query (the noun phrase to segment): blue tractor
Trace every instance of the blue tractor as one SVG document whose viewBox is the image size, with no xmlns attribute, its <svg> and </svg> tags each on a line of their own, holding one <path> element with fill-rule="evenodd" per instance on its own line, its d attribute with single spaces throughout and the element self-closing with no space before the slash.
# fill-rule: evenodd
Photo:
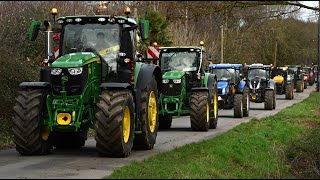
<svg viewBox="0 0 320 180">
<path fill-rule="evenodd" d="M 209 72 L 217 76 L 218 84 L 217 83 L 218 89 L 218 105 L 219 109 L 234 109 L 234 117 L 239 118 L 245 117 L 249 116 L 250 103 L 249 96 L 249 87 L 246 82 L 246 81 L 242 79 L 242 74 L 243 68 L 242 64 L 209 64 L 208 69 Z"/>
</svg>

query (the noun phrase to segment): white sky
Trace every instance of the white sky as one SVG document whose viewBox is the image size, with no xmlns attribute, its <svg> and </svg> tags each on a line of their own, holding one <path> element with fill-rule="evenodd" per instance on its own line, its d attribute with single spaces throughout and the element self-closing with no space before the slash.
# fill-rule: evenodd
<svg viewBox="0 0 320 180">
<path fill-rule="evenodd" d="M 317 20 L 317 16 L 315 15 L 313 10 L 310 10 L 308 9 L 303 8 L 299 11 L 301 11 L 301 19 L 305 20 L 309 19 L 307 18 L 309 17 L 316 21 Z M 319 1 L 300 1 L 300 3 L 301 3 L 308 6 L 314 7 L 318 7 L 319 5 Z"/>
</svg>

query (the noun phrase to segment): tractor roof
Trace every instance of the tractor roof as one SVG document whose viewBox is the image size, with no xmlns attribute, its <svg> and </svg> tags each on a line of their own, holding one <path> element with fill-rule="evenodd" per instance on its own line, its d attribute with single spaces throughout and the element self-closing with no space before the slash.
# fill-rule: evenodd
<svg viewBox="0 0 320 180">
<path fill-rule="evenodd" d="M 301 67 L 301 65 L 287 65 L 287 67 L 291 68 L 292 67 Z"/>
<path fill-rule="evenodd" d="M 171 47 L 160 47 L 160 50 L 169 49 L 171 50 L 176 49 L 197 49 L 201 50 L 201 48 L 196 46 L 175 46 Z"/>
<path fill-rule="evenodd" d="M 249 67 L 252 69 L 255 68 L 259 69 L 260 68 L 270 68 L 273 66 L 269 65 L 265 65 L 261 63 L 255 63 L 248 66 Z"/>
<path fill-rule="evenodd" d="M 60 17 L 56 20 L 59 24 L 68 23 L 83 23 L 87 22 L 94 23 L 111 23 L 116 22 L 120 24 L 127 23 L 125 24 L 135 25 L 138 23 L 133 19 L 129 17 L 129 18 L 122 16 L 101 15 L 88 16 L 86 15 L 79 15 L 77 16 L 70 16 Z"/>
<path fill-rule="evenodd" d="M 242 64 L 209 64 L 209 68 L 217 69 L 221 69 L 234 68 L 241 68 L 242 66 Z"/>
</svg>

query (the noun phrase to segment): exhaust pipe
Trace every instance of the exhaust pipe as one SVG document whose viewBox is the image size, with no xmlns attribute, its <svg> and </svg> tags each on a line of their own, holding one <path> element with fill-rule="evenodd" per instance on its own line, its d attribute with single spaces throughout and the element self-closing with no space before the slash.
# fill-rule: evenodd
<svg viewBox="0 0 320 180">
<path fill-rule="evenodd" d="M 45 32 L 46 36 L 45 40 L 46 48 L 46 52 L 47 56 L 46 61 L 48 61 L 44 63 L 48 63 L 48 67 L 49 66 L 54 62 L 54 56 L 53 39 L 53 35 L 52 26 L 50 22 L 48 21 L 44 21 L 44 25 L 46 26 L 46 30 Z"/>
</svg>

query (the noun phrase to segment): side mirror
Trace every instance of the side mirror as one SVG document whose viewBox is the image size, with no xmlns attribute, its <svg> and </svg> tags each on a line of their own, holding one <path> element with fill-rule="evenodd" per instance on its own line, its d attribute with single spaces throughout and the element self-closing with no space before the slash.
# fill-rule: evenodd
<svg viewBox="0 0 320 180">
<path fill-rule="evenodd" d="M 212 61 L 212 55 L 210 53 L 208 56 L 208 61 Z"/>
<path fill-rule="evenodd" d="M 33 21 L 31 24 L 29 31 L 29 40 L 31 41 L 35 41 L 38 35 L 40 28 L 41 22 L 37 21 Z"/>
<path fill-rule="evenodd" d="M 143 19 L 139 21 L 139 26 L 142 40 L 145 40 L 149 38 L 149 22 L 150 21 L 146 20 Z"/>
</svg>

